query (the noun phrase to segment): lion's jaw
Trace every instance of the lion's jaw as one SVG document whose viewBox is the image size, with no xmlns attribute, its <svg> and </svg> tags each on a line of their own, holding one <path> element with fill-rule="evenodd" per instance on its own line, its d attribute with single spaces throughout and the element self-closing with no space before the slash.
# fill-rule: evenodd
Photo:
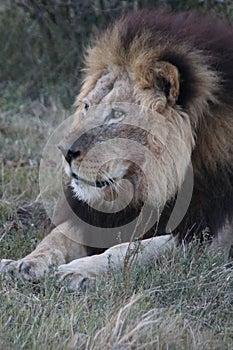
<svg viewBox="0 0 233 350">
<path fill-rule="evenodd" d="M 168 106 L 163 110 L 163 114 L 157 113 L 155 108 L 146 110 L 145 106 L 138 96 L 134 84 L 125 73 L 118 79 L 113 72 L 101 76 L 95 83 L 89 83 L 89 89 L 86 85 L 80 95 L 82 99 L 82 107 L 79 107 L 75 115 L 73 130 L 69 139 L 69 144 L 74 150 L 74 156 L 66 167 L 66 172 L 73 177 L 71 183 L 75 194 L 79 199 L 92 205 L 103 201 L 107 203 L 106 206 L 112 207 L 118 196 L 121 202 L 117 204 L 117 209 L 124 207 L 124 203 L 131 200 L 135 202 L 147 200 L 154 205 L 163 205 L 177 193 L 184 179 L 187 168 L 190 162 L 193 140 L 189 118 L 184 114 L 179 113 L 174 109 Z M 161 97 L 158 93 L 155 105 L 161 112 Z M 91 107 L 86 111 L 87 103 Z"/>
</svg>

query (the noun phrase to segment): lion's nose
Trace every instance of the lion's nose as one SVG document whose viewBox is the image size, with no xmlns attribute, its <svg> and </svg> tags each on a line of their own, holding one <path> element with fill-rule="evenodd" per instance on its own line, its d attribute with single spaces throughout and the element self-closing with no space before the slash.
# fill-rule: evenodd
<svg viewBox="0 0 233 350">
<path fill-rule="evenodd" d="M 88 133 L 83 133 L 79 138 L 75 140 L 72 144 L 70 142 L 69 146 L 66 146 L 67 142 L 65 142 L 65 147 L 63 143 L 63 145 L 59 145 L 58 147 L 61 151 L 66 160 L 70 165 L 75 158 L 75 160 L 82 161 L 85 156 L 87 152 L 87 150 L 90 146 L 94 138 L 94 135 L 90 132 Z"/>
<path fill-rule="evenodd" d="M 62 145 L 58 145 L 59 150 L 60 150 L 68 163 L 71 164 L 72 160 L 79 158 L 81 158 L 81 151 L 75 147 L 75 144 L 68 149 L 64 148 Z"/>
</svg>

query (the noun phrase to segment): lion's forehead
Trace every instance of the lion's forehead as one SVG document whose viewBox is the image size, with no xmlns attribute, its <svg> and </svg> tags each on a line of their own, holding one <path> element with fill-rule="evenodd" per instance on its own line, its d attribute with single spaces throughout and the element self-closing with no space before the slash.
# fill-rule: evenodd
<svg viewBox="0 0 233 350">
<path fill-rule="evenodd" d="M 100 103 L 104 96 L 110 92 L 108 91 L 111 91 L 114 85 L 114 83 L 116 79 L 116 75 L 112 72 L 110 72 L 103 74 L 96 82 L 94 88 L 90 91 L 88 92 L 86 96 L 89 101 L 96 104 Z"/>
<path fill-rule="evenodd" d="M 117 71 L 113 69 L 107 72 L 103 72 L 99 79 L 93 83 L 93 81 L 89 86 L 94 86 L 90 91 L 87 87 L 87 92 L 84 91 L 82 95 L 89 101 L 91 105 L 95 105 L 101 103 L 109 103 L 121 101 L 134 102 L 133 98 L 134 94 L 134 84 L 127 71 L 121 71 L 117 70 Z"/>
</svg>

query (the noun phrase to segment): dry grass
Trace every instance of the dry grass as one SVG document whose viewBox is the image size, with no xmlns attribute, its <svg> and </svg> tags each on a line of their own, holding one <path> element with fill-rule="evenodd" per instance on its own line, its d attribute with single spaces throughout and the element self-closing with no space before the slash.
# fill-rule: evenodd
<svg viewBox="0 0 233 350">
<path fill-rule="evenodd" d="M 170 256 L 166 256 L 151 269 L 145 269 L 135 265 L 130 273 L 113 272 L 92 285 L 87 293 L 71 294 L 52 277 L 48 275 L 38 286 L 29 283 L 23 284 L 17 280 L 0 278 L 0 349 L 28 349 L 32 350 L 41 349 L 113 349 L 117 350 L 124 349 L 185 349 L 215 350 L 233 349 L 233 274 L 232 267 L 224 262 L 221 255 L 211 256 L 205 249 L 201 251 L 197 244 L 186 248 L 181 248 Z M 8 90 L 0 96 L 2 109 L 0 116 L 0 146 L 1 150 L 0 187 L 0 246 L 1 258 L 14 258 L 23 256 L 34 248 L 37 240 L 42 238 L 46 230 L 46 216 L 41 205 L 38 184 L 38 168 L 41 154 L 47 138 L 55 126 L 68 114 L 56 100 L 21 101 L 17 91 Z"/>
</svg>

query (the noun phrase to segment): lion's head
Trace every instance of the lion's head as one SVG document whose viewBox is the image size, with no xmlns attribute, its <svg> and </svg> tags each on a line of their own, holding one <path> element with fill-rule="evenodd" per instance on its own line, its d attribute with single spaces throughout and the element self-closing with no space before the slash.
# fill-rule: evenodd
<svg viewBox="0 0 233 350">
<path fill-rule="evenodd" d="M 113 201 L 120 191 L 124 194 L 129 196 L 128 185 L 123 180 L 128 180 L 133 185 L 134 201 L 142 200 L 147 188 L 151 203 L 162 205 L 177 192 L 183 181 L 187 167 L 190 162 L 193 140 L 193 136 L 190 121 L 187 115 L 175 107 L 175 100 L 178 96 L 179 82 L 178 71 L 172 64 L 160 61 L 156 63 L 154 68 L 151 72 L 145 73 L 147 66 L 139 68 L 146 74 L 142 77 L 136 75 L 139 63 L 132 62 L 123 67 L 108 66 L 102 72 L 99 78 L 94 77 L 88 84 L 86 83 L 77 101 L 78 109 L 76 113 L 74 129 L 68 137 L 69 146 L 65 153 L 67 173 L 72 176 L 72 185 L 78 198 L 91 204 L 102 199 Z"/>
<path fill-rule="evenodd" d="M 181 17 L 156 11 L 143 11 L 123 17 L 97 38 L 93 46 L 87 50 L 85 68 L 86 75 L 82 89 L 76 101 L 75 120 L 71 131 L 66 137 L 61 147 L 66 160 L 66 171 L 72 178 L 72 188 L 79 199 L 92 205 L 104 201 L 108 207 L 120 194 L 122 203 L 130 201 L 135 204 L 148 198 L 150 204 L 162 206 L 176 195 L 184 179 L 188 166 L 192 160 L 196 177 L 204 163 L 213 172 L 217 165 L 225 162 L 230 159 L 229 153 L 230 144 L 227 150 L 216 135 L 215 128 L 225 139 L 227 133 L 224 123 L 229 125 L 229 116 L 220 122 L 220 116 L 226 113 L 226 103 L 221 101 L 222 81 L 222 73 L 213 68 L 216 61 L 211 53 L 211 44 L 207 51 L 204 38 L 208 33 L 209 27 L 203 22 L 197 23 L 195 16 L 180 15 Z M 211 129 L 212 137 L 207 133 Z"/>
</svg>

